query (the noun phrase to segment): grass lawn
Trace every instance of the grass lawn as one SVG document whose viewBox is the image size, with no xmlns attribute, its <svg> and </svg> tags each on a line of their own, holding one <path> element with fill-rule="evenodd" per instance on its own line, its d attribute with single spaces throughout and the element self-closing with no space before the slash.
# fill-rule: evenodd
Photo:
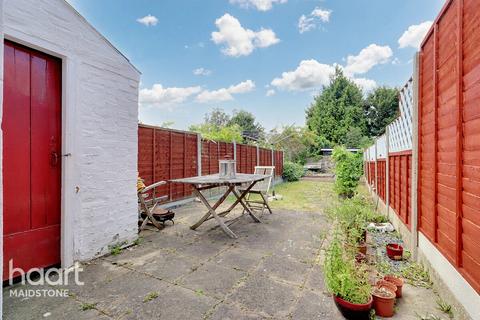
<svg viewBox="0 0 480 320">
<path fill-rule="evenodd" d="M 333 182 L 315 181 L 299 181 L 297 182 L 288 182 L 275 186 L 275 193 L 282 196 L 282 200 L 273 200 L 270 202 L 272 209 L 281 209 L 308 212 L 316 212 L 322 210 L 327 207 L 332 205 L 333 201 L 337 198 L 333 190 Z"/>
</svg>

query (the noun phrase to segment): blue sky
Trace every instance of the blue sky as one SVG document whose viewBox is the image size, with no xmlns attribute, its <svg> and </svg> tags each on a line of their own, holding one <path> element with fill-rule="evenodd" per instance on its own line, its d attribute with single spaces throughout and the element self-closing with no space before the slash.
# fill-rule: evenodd
<svg viewBox="0 0 480 320">
<path fill-rule="evenodd" d="M 125 54 L 142 73 L 140 95 L 139 118 L 144 123 L 156 125 L 172 121 L 175 128 L 184 129 L 203 120 L 203 115 L 216 106 L 230 112 L 235 109 L 243 109 L 252 112 L 267 129 L 290 124 L 304 125 L 305 110 L 325 83 L 335 64 L 341 65 L 349 76 L 367 90 L 377 85 L 401 86 L 412 74 L 412 59 L 420 40 L 442 7 L 444 0 L 201 0 L 101 0 L 69 0 L 71 4 L 94 26 Z"/>
</svg>

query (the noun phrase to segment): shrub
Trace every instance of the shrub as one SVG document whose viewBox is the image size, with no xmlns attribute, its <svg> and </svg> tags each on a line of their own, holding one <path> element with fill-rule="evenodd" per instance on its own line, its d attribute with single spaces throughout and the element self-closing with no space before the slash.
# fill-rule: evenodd
<svg viewBox="0 0 480 320">
<path fill-rule="evenodd" d="M 303 176 L 305 171 L 302 165 L 296 163 L 290 162 L 285 162 L 283 169 L 283 179 L 289 182 L 297 181 Z"/>
<path fill-rule="evenodd" d="M 354 194 L 359 182 L 359 180 L 363 173 L 363 161 L 361 153 L 353 153 L 348 151 L 343 147 L 335 147 L 332 156 L 335 163 L 335 172 L 336 176 L 335 185 L 335 191 L 341 196 L 351 198 Z"/>
<path fill-rule="evenodd" d="M 325 281 L 328 291 L 337 296 L 345 300 L 355 304 L 363 304 L 369 301 L 371 294 L 371 288 L 368 279 L 367 271 L 364 267 L 355 265 L 353 253 L 345 250 L 345 246 L 341 243 L 340 239 L 339 230 L 337 230 L 327 249 L 324 264 Z"/>
</svg>

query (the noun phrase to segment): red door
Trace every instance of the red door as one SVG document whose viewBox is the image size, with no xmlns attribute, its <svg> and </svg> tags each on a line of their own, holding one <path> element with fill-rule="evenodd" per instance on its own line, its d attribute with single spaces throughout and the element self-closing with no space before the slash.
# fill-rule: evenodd
<svg viewBox="0 0 480 320">
<path fill-rule="evenodd" d="M 5 40 L 4 53 L 4 90 L 2 126 L 3 132 L 3 171 L 4 261 L 3 280 L 9 279 L 9 262 L 12 258 L 14 267 L 27 271 L 32 268 L 50 266 L 60 262 L 60 220 L 61 170 L 61 63 L 59 59 Z"/>
</svg>

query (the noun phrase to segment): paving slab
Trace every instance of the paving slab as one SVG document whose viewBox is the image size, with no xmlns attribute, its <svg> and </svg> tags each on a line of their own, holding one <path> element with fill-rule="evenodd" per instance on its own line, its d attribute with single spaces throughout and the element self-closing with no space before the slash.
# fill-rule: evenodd
<svg viewBox="0 0 480 320">
<path fill-rule="evenodd" d="M 283 283 L 270 278 L 255 274 L 254 274 L 227 299 L 244 306 L 250 310 L 258 312 L 263 312 L 275 318 L 282 318 L 287 317 L 299 296 L 301 290 L 296 286 Z"/>
<path fill-rule="evenodd" d="M 331 295 L 318 294 L 318 293 L 308 290 L 303 290 L 302 294 L 292 312 L 291 318 L 297 320 L 313 320 L 336 319 L 343 319 L 343 318 L 333 303 Z"/>
<path fill-rule="evenodd" d="M 309 264 L 300 262 L 294 258 L 283 256 L 275 255 L 266 258 L 260 265 L 256 273 L 266 276 L 273 277 L 277 279 L 285 281 L 298 286 L 302 286 L 306 279 L 307 272 L 312 267 Z"/>
</svg>

